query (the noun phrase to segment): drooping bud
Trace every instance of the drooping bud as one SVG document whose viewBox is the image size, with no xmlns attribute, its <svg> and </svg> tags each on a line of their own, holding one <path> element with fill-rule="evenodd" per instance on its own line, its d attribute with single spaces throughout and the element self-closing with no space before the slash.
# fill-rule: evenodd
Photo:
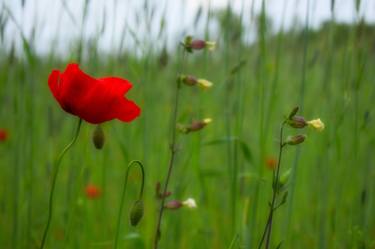
<svg viewBox="0 0 375 249">
<path fill-rule="evenodd" d="M 292 145 L 297 145 L 303 143 L 306 138 L 306 135 L 305 135 L 299 134 L 301 135 L 290 136 L 286 139 L 285 144 Z"/>
<path fill-rule="evenodd" d="M 93 142 L 96 149 L 102 149 L 104 145 L 105 140 L 105 136 L 102 128 L 101 125 L 97 125 L 94 131 L 93 136 Z"/>
<path fill-rule="evenodd" d="M 183 205 L 184 204 L 180 201 L 176 200 L 172 200 L 170 201 L 167 203 L 166 203 L 164 207 L 168 209 L 172 209 L 173 210 L 181 208 Z"/>
<path fill-rule="evenodd" d="M 308 125 L 307 124 L 307 123 L 304 118 L 305 117 L 299 116 L 294 116 L 290 118 L 287 122 L 291 127 L 299 129 L 303 128 Z"/>
<path fill-rule="evenodd" d="M 195 199 L 191 198 L 188 198 L 188 199 L 182 202 L 182 205 L 192 209 L 197 208 L 197 205 Z"/>
<path fill-rule="evenodd" d="M 280 177 L 280 180 L 279 180 L 282 185 L 285 185 L 289 180 L 291 173 L 291 169 L 286 170 Z"/>
<path fill-rule="evenodd" d="M 144 212 L 144 208 L 143 201 L 141 200 L 137 200 L 133 205 L 130 211 L 130 224 L 133 226 L 137 226 L 138 222 L 139 223 L 143 216 Z"/>
<path fill-rule="evenodd" d="M 325 127 L 324 123 L 319 119 L 321 118 L 317 119 L 316 119 L 305 122 L 310 126 L 318 131 L 323 131 Z"/>
</svg>

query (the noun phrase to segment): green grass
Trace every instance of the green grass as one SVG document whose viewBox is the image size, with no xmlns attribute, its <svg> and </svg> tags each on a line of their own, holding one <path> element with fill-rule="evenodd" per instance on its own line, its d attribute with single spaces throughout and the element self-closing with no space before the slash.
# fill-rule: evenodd
<svg viewBox="0 0 375 249">
<path fill-rule="evenodd" d="M 223 30 L 218 37 L 218 50 L 212 53 L 200 52 L 189 55 L 185 67 L 184 73 L 211 80 L 215 85 L 207 91 L 185 86 L 181 87 L 178 123 L 188 123 L 193 119 L 211 117 L 214 122 L 199 132 L 179 135 L 178 142 L 179 149 L 169 189 L 173 194 L 169 199 L 185 200 L 189 197 L 196 198 L 198 209 L 166 210 L 163 219 L 160 248 L 203 248 L 256 248 L 266 221 L 271 193 L 272 172 L 265 167 L 266 156 L 277 156 L 279 124 L 295 105 L 303 107 L 301 112 L 307 119 L 320 118 L 327 124 L 325 131 L 320 133 L 307 129 L 308 138 L 299 148 L 289 147 L 283 154 L 282 171 L 293 168 L 287 203 L 275 213 L 272 235 L 273 248 L 283 240 L 282 248 L 375 248 L 375 173 L 374 164 L 375 134 L 374 129 L 375 27 L 359 21 L 350 25 L 328 23 L 318 30 L 311 30 L 309 25 L 271 35 L 266 30 L 267 4 L 260 20 L 260 38 L 251 45 L 245 44 L 234 35 L 238 22 L 223 18 Z M 54 204 L 54 212 L 46 248 L 113 248 L 124 177 L 127 165 L 132 160 L 140 160 L 144 164 L 146 176 L 144 197 L 145 211 L 143 219 L 135 229 L 129 225 L 128 214 L 133 201 L 137 199 L 141 179 L 139 174 L 130 172 L 120 237 L 119 248 L 151 248 L 154 234 L 159 202 L 155 197 L 155 186 L 158 181 L 164 181 L 169 159 L 169 147 L 175 83 L 181 57 L 177 50 L 169 51 L 167 66 L 160 65 L 160 51 L 151 45 L 151 40 L 144 42 L 145 50 L 138 57 L 129 50 L 108 54 L 99 51 L 95 43 L 87 44 L 82 40 L 82 49 L 70 49 L 61 57 L 51 54 L 43 56 L 34 53 L 33 45 L 24 34 L 19 34 L 25 45 L 18 56 L 0 46 L 0 127 L 9 130 L 9 140 L 0 143 L 0 248 L 38 248 L 47 219 L 48 200 L 55 158 L 72 138 L 77 119 L 59 108 L 49 91 L 47 81 L 49 73 L 55 68 L 63 70 L 68 62 L 81 58 L 81 68 L 96 77 L 114 75 L 129 79 L 135 85 L 128 95 L 142 107 L 142 116 L 130 124 L 113 121 L 103 124 L 106 140 L 103 150 L 95 150 L 91 136 L 96 127 L 84 122 L 78 140 L 63 160 L 57 182 Z M 94 183 L 102 189 L 101 198 L 94 200 L 86 199 L 84 189 L 87 183 Z M 216 14 L 211 10 L 202 10 L 210 14 L 207 23 L 215 22 Z M 162 38 L 156 43 L 162 47 L 167 33 L 162 32 Z M 209 24 L 205 24 L 207 38 L 212 39 Z M 242 61 L 246 62 L 237 72 L 230 74 Z M 296 130 L 287 127 L 285 134 L 296 134 Z M 124 41 L 136 38 L 126 34 Z M 13 25 L 11 18 L 6 25 Z"/>
</svg>

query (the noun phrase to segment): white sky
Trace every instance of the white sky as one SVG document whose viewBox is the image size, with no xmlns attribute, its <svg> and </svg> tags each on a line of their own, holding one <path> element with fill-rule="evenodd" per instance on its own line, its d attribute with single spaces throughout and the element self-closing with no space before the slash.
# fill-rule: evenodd
<svg viewBox="0 0 375 249">
<path fill-rule="evenodd" d="M 147 0 L 90 0 L 86 24 L 82 27 L 81 23 L 83 12 L 83 8 L 85 0 L 25 0 L 25 7 L 21 6 L 21 0 L 0 0 L 2 12 L 7 7 L 21 27 L 26 37 L 30 37 L 32 29 L 36 26 L 36 32 L 34 44 L 37 52 L 44 53 L 49 51 L 53 48 L 62 53 L 72 45 L 82 34 L 85 39 L 93 38 L 97 39 L 101 49 L 107 50 L 118 49 L 123 32 L 125 30 L 124 46 L 131 47 L 135 42 L 134 35 L 143 43 L 147 41 L 156 42 L 159 48 L 163 41 L 158 42 L 157 35 L 159 31 L 161 17 L 165 15 L 168 43 L 174 43 L 176 38 L 180 39 L 183 33 L 195 35 L 202 34 L 203 24 L 196 30 L 193 25 L 195 14 L 201 5 L 205 16 L 209 8 L 213 10 L 226 7 L 229 1 L 236 13 L 243 11 L 248 40 L 252 37 L 252 29 L 250 25 L 250 9 L 254 3 L 255 13 L 259 13 L 262 0 Z M 305 20 L 306 10 L 309 9 L 310 24 L 315 27 L 331 17 L 330 6 L 331 0 L 266 0 L 267 13 L 273 20 L 275 28 L 280 28 L 283 18 L 286 27 L 292 25 L 296 17 L 302 24 Z M 356 18 L 354 4 L 356 0 L 335 0 L 335 18 L 340 21 L 351 22 Z M 368 21 L 375 22 L 375 0 L 362 0 L 359 15 Z M 9 47 L 9 41 L 15 41 L 20 44 L 20 34 L 12 20 L 6 27 L 6 46 Z M 155 9 L 155 17 L 150 32 L 146 30 L 147 17 L 144 13 L 144 1 L 148 1 L 149 9 Z M 64 1 L 71 12 L 71 17 L 63 7 Z M 98 35 L 103 26 L 104 32 Z M 52 45 L 52 40 L 56 40 L 56 44 Z M 215 34 L 211 34 L 213 39 L 215 39 Z"/>
</svg>

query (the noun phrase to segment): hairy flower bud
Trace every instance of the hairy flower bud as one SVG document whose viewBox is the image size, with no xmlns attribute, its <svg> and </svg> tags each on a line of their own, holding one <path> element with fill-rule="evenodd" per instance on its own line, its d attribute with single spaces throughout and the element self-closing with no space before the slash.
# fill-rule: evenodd
<svg viewBox="0 0 375 249">
<path fill-rule="evenodd" d="M 130 223 L 132 226 L 136 226 L 139 223 L 143 216 L 144 212 L 144 208 L 143 201 L 141 200 L 137 200 L 133 205 L 130 211 Z"/>
<path fill-rule="evenodd" d="M 294 117 L 290 118 L 287 122 L 291 127 L 299 129 L 297 128 L 305 128 L 303 127 L 307 126 L 307 122 L 305 121 L 304 117 L 300 116 L 292 116 Z"/>
<path fill-rule="evenodd" d="M 173 210 L 181 208 L 183 205 L 184 204 L 180 201 L 176 200 L 172 200 L 170 201 L 167 203 L 166 203 L 164 207 L 168 209 L 172 209 Z"/>
<path fill-rule="evenodd" d="M 186 134 L 190 132 L 198 131 L 202 129 L 207 125 L 212 122 L 212 119 L 210 118 L 204 118 L 206 119 L 195 121 L 194 121 L 189 125 L 178 124 L 177 127 L 177 129 L 181 132 Z"/>
<path fill-rule="evenodd" d="M 198 81 L 194 76 L 188 75 L 180 75 L 180 78 L 181 82 L 185 84 L 185 85 L 192 86 L 197 85 Z"/>
<path fill-rule="evenodd" d="M 105 140 L 105 136 L 102 127 L 99 125 L 97 125 L 94 131 L 93 136 L 93 142 L 95 146 L 96 149 L 102 149 L 102 148 L 104 145 Z"/>
<path fill-rule="evenodd" d="M 191 53 L 194 50 L 199 50 L 206 49 L 210 51 L 213 51 L 216 47 L 216 42 L 212 41 L 207 41 L 200 39 L 194 39 L 190 36 L 187 36 L 185 39 L 183 44 L 186 50 L 187 51 Z"/>
<path fill-rule="evenodd" d="M 297 145 L 301 143 L 303 143 L 306 138 L 306 135 L 299 134 L 301 135 L 290 136 L 287 138 L 285 143 L 289 145 Z"/>
</svg>

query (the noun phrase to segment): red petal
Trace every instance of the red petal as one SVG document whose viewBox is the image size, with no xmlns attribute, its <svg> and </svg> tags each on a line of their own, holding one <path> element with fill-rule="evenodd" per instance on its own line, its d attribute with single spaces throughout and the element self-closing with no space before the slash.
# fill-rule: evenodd
<svg viewBox="0 0 375 249">
<path fill-rule="evenodd" d="M 53 70 L 49 76 L 48 83 L 50 89 L 53 95 L 58 102 L 59 100 L 59 87 L 60 75 L 60 71 L 56 70 Z"/>
</svg>

